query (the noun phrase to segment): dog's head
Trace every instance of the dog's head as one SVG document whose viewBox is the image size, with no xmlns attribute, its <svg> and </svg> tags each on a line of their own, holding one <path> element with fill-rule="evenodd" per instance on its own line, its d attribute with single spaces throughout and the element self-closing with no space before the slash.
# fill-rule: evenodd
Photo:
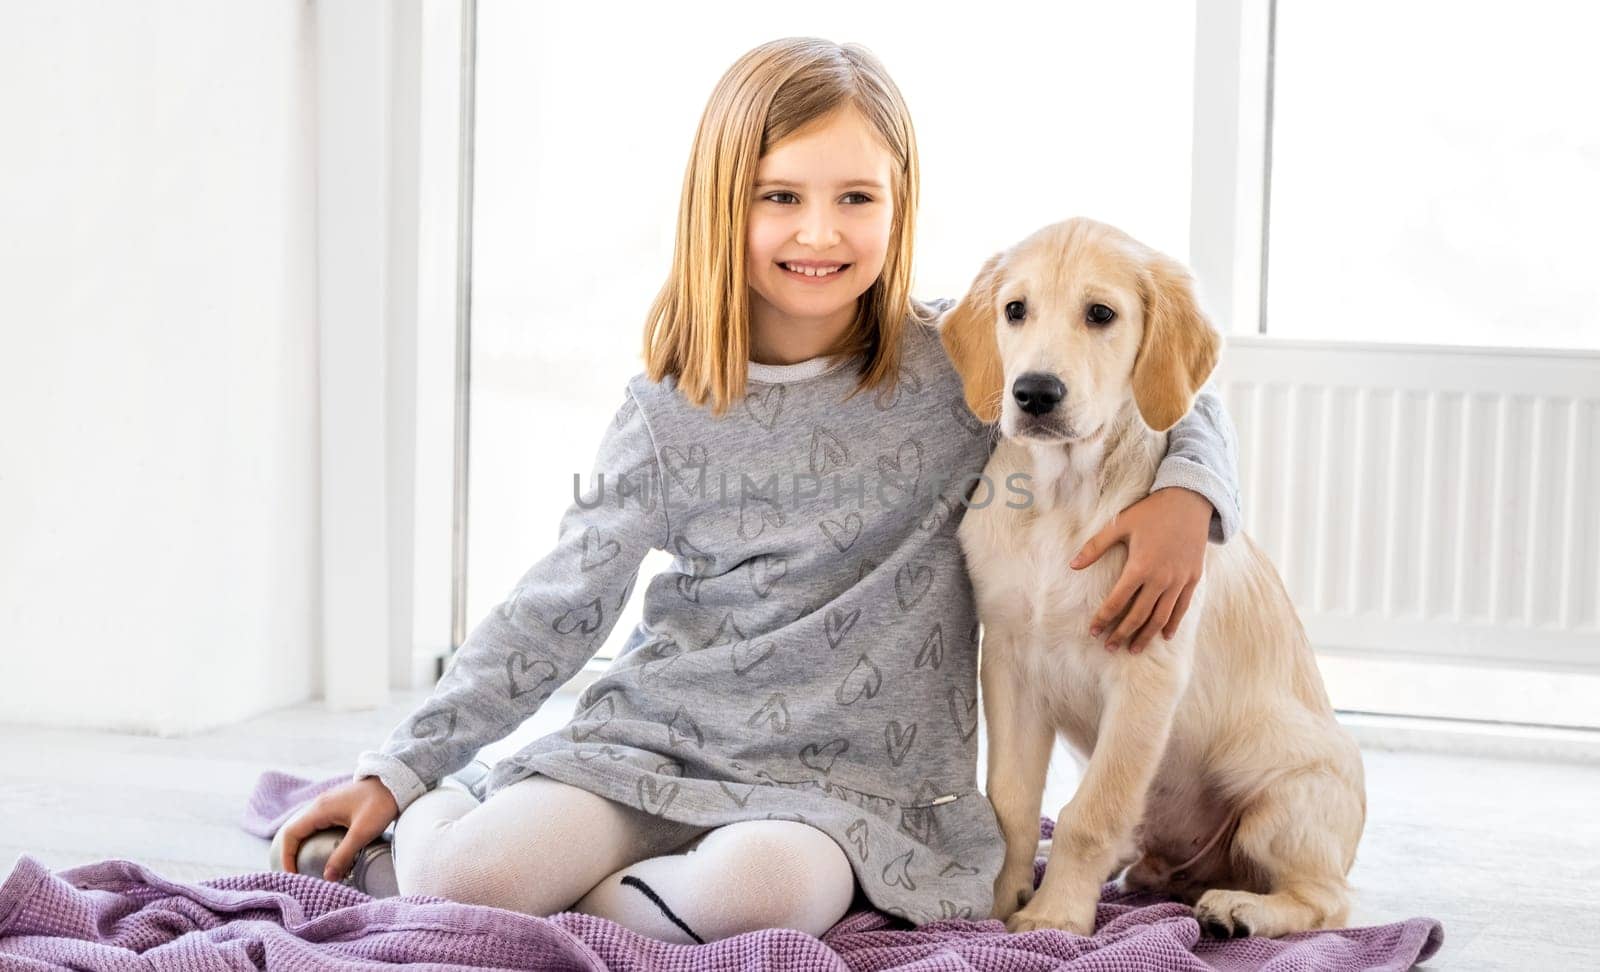
<svg viewBox="0 0 1600 972">
<path fill-rule="evenodd" d="M 1181 264 L 1110 226 L 1087 219 L 1077 218 L 1048 226 L 986 261 L 965 297 L 944 316 L 940 338 L 963 381 L 967 406 L 984 422 L 999 422 L 1005 436 L 1048 443 L 1066 443 L 1095 436 L 1133 398 L 1146 425 L 1157 431 L 1167 430 L 1186 414 L 1217 361 L 1222 339 L 1198 306 L 1191 275 Z"/>
</svg>

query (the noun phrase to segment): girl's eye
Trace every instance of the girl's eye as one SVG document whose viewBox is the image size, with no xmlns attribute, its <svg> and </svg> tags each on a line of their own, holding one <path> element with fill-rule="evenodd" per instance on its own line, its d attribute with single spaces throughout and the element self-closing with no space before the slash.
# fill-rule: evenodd
<svg viewBox="0 0 1600 972">
<path fill-rule="evenodd" d="M 1089 323 L 1102 326 L 1111 322 L 1115 316 L 1115 312 L 1105 305 L 1096 303 L 1090 306 L 1087 315 Z"/>
<path fill-rule="evenodd" d="M 1011 323 L 1017 323 L 1024 319 L 1026 315 L 1026 307 L 1024 301 L 1013 301 L 1006 304 L 1004 310 L 1007 321 Z"/>
<path fill-rule="evenodd" d="M 777 192 L 770 193 L 762 198 L 783 204 L 785 200 L 781 200 L 776 197 L 793 197 L 795 194 L 788 192 Z M 861 204 L 873 202 L 872 198 L 864 193 L 858 192 L 847 193 L 844 198 L 856 197 L 860 197 Z"/>
</svg>

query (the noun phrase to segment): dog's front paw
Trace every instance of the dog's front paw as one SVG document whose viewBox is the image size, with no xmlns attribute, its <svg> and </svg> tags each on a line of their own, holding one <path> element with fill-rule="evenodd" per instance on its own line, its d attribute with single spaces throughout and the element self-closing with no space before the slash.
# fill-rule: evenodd
<svg viewBox="0 0 1600 972">
<path fill-rule="evenodd" d="M 1006 920 L 1006 926 L 1009 932 L 1018 933 L 1042 929 L 1059 929 L 1083 936 L 1090 936 L 1094 934 L 1097 899 L 1093 897 L 1076 901 L 1061 902 L 1042 900 L 1037 894 L 1029 904 Z"/>
<path fill-rule="evenodd" d="M 1003 869 L 995 882 L 994 899 L 992 918 L 1006 920 L 1029 902 L 1035 891 L 1032 865 L 1025 868 Z"/>
<path fill-rule="evenodd" d="M 1213 889 L 1200 896 L 1193 909 L 1195 917 L 1205 938 L 1220 939 L 1248 937 L 1265 929 L 1267 919 L 1260 904 L 1260 896 L 1247 892 Z"/>
</svg>

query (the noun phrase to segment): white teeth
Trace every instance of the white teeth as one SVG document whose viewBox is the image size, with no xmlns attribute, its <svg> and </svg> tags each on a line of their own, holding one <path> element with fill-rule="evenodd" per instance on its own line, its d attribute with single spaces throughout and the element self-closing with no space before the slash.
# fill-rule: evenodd
<svg viewBox="0 0 1600 972">
<path fill-rule="evenodd" d="M 802 273 L 808 276 L 825 276 L 839 271 L 843 265 L 823 269 L 798 267 L 787 264 L 779 264 L 792 272 L 797 272 Z"/>
</svg>

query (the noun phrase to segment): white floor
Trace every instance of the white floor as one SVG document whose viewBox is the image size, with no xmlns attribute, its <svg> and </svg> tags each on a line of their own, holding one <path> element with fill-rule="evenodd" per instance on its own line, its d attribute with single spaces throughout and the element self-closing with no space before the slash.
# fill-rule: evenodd
<svg viewBox="0 0 1600 972">
<path fill-rule="evenodd" d="M 1384 923 L 1422 914 L 1438 918 L 1445 926 L 1445 947 L 1426 968 L 1547 970 L 1600 969 L 1600 765 L 1395 751 L 1370 747 L 1365 754 L 1370 806 L 1367 830 L 1352 878 L 1358 894 L 1352 924 Z M 238 827 L 245 798 L 262 770 L 275 769 L 317 779 L 350 772 L 356 753 L 375 746 L 425 695 L 399 692 L 389 707 L 357 713 L 328 713 L 317 702 L 283 709 L 223 730 L 177 739 L 0 725 L 0 865 L 7 874 L 17 855 L 27 853 L 55 870 L 107 858 L 133 859 L 175 879 L 191 881 L 266 869 L 267 842 Z M 576 693 L 565 689 L 517 733 L 484 751 L 491 760 L 563 725 L 572 712 Z M 1064 753 L 1055 764 L 1043 811 L 1054 818 L 1075 784 L 1076 771 Z M 1387 738 L 1366 727 L 1362 740 Z"/>
</svg>

